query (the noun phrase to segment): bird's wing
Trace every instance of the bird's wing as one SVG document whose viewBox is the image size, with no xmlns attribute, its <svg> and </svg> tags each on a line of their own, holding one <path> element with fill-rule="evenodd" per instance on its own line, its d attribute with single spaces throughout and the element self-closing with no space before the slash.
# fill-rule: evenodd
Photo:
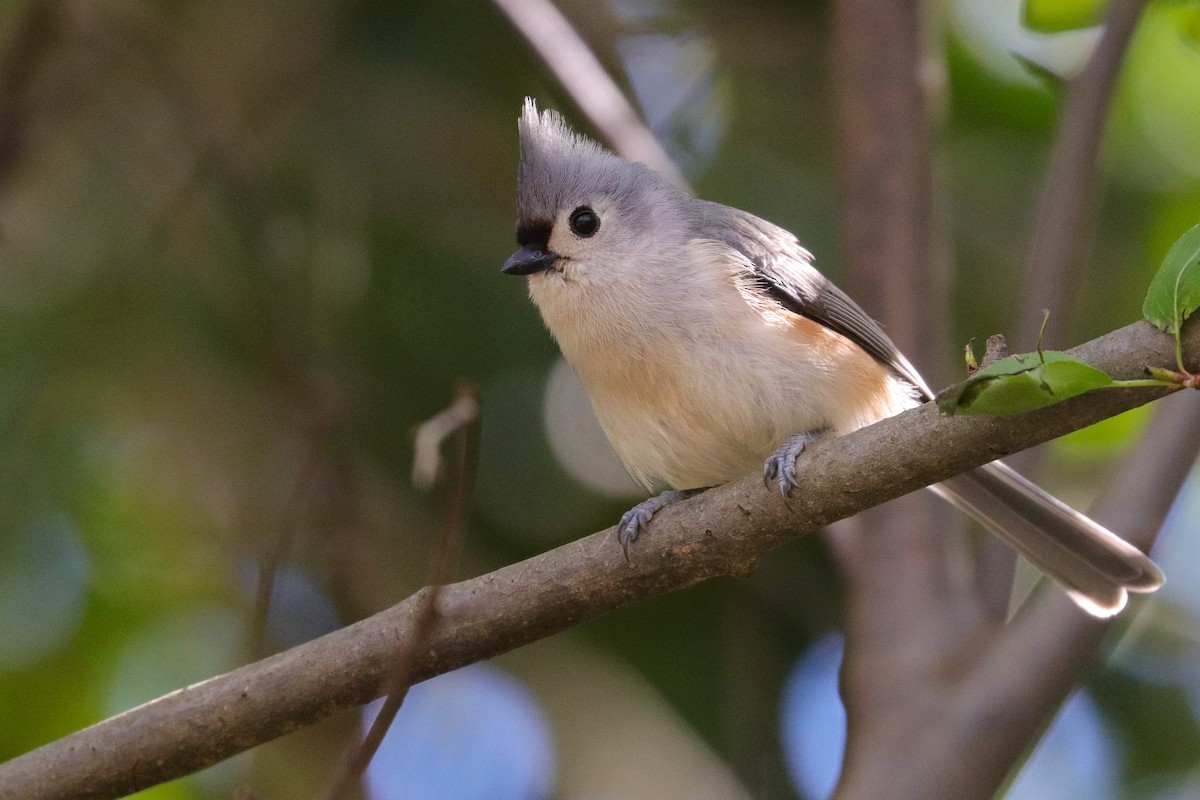
<svg viewBox="0 0 1200 800">
<path fill-rule="evenodd" d="M 703 237 L 720 241 L 742 254 L 746 259 L 764 293 L 787 310 L 812 320 L 848 338 L 922 392 L 924 400 L 933 396 L 917 371 L 876 322 L 847 295 L 812 266 L 812 256 L 790 232 L 748 213 L 714 203 L 705 203 Z"/>
</svg>

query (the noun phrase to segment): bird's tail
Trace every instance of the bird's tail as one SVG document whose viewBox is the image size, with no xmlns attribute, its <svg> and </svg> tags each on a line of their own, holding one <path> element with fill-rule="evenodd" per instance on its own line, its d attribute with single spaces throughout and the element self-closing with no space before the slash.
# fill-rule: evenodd
<svg viewBox="0 0 1200 800">
<path fill-rule="evenodd" d="M 1077 604 L 1092 615 L 1105 618 L 1116 614 L 1125 606 L 1128 592 L 1151 592 L 1163 585 L 1164 577 L 1158 566 L 1139 550 L 1102 526 L 1068 506 L 1000 462 L 993 462 L 976 470 L 956 476 L 931 488 L 1007 542 L 1047 575 L 1060 584 Z"/>
</svg>

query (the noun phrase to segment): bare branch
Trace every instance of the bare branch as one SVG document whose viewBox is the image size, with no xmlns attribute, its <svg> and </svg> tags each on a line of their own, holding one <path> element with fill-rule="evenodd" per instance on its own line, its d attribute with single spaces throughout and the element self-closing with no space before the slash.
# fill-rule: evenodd
<svg viewBox="0 0 1200 800">
<path fill-rule="evenodd" d="M 916 798 L 923 800 L 982 800 L 993 797 L 1022 755 L 1082 677 L 1113 623 L 1083 615 L 1062 592 L 1046 591 L 1008 627 L 981 630 L 972 645 L 957 652 L 956 669 L 904 687 L 908 702 L 889 708 L 874 708 L 876 727 L 902 735 L 887 740 L 893 748 L 852 774 L 853 784 L 843 787 L 845 797 Z M 1123 467 L 1094 517 L 1114 529 L 1133 534 L 1131 540 L 1148 550 L 1200 447 L 1200 439 L 1190 434 L 1200 423 L 1200 398 L 1189 391 L 1160 404 L 1135 456 Z M 936 683 L 934 692 L 927 691 L 925 685 L 931 678 Z M 918 725 L 916 712 L 924 712 Z M 1179 448 L 1181 437 L 1189 444 Z"/>
<path fill-rule="evenodd" d="M 26 105 L 32 92 L 33 81 L 38 68 L 59 35 L 61 3 L 56 0 L 35 0 L 29 7 L 8 51 L 0 62 L 0 186 L 4 183 L 23 152 L 27 137 L 28 111 Z"/>
<path fill-rule="evenodd" d="M 1100 145 L 1118 73 L 1146 0 L 1114 0 L 1109 3 L 1102 36 L 1086 66 L 1070 86 L 1051 155 L 1027 261 L 1027 283 L 1018 337 L 1019 349 L 1030 349 L 1042 323 L 1042 308 L 1052 309 L 1045 339 L 1052 347 L 1063 341 L 1071 296 L 1078 284 L 1094 230 Z"/>
<path fill-rule="evenodd" d="M 1100 145 L 1119 70 L 1146 0 L 1113 0 L 1108 6 L 1105 29 L 1082 72 L 1070 83 L 1050 157 L 1026 263 L 1025 289 L 1017 332 L 1018 351 L 1031 349 L 1041 330 L 1050 346 L 1058 346 L 1065 338 L 1072 294 L 1079 283 L 1094 234 Z M 984 597 L 994 617 L 1001 620 L 1008 609 L 1016 563 L 1015 551 L 990 538 L 979 555 L 979 572 L 984 578 Z M 1023 452 L 1012 465 L 1030 474 L 1037 468 L 1038 451 Z M 1043 319 L 1044 309 L 1050 309 L 1049 319 Z"/>
<path fill-rule="evenodd" d="M 1110 623 L 1079 614 L 1070 601 L 1056 592 L 1046 592 L 1018 617 L 1017 623 L 1005 628 L 978 669 L 971 671 L 952 698 L 959 710 L 937 734 L 945 747 L 972 734 L 969 776 L 962 776 L 985 789 L 976 796 L 990 798 L 1049 718 L 1078 683 L 1109 630 Z M 1102 501 L 1092 512 L 1097 520 L 1123 533 L 1141 548 L 1150 549 L 1172 502 L 1200 451 L 1200 438 L 1193 435 L 1200 423 L 1200 397 L 1189 391 L 1160 405 L 1135 454 L 1116 475 Z M 973 735 L 968 728 L 979 720 L 989 720 L 987 736 Z M 951 792 L 941 796 L 957 798 L 968 796 Z"/>
<path fill-rule="evenodd" d="M 686 587 L 717 575 L 746 575 L 763 554 L 783 542 L 910 491 L 1160 397 L 1161 389 L 1098 391 L 1045 409 L 1014 417 L 943 417 L 929 404 L 843 437 L 815 443 L 797 463 L 806 478 L 806 491 L 787 507 L 754 475 L 663 510 L 626 564 L 611 528 L 514 565 L 445 588 L 433 632 L 413 663 L 412 678 L 417 681 L 519 647 L 642 599 Z M 152 701 L 0 765 L 0 799 L 19 800 L 117 797 L 188 773 L 379 695 L 398 642 L 412 640 L 426 589 L 386 611 L 304 645 Z M 1173 341 L 1141 321 L 1076 348 L 1075 354 L 1118 377 L 1140 376 L 1145 364 L 1173 364 Z M 1185 330 L 1185 352 L 1189 369 L 1200 369 L 1200 324 L 1193 322 Z"/>
<path fill-rule="evenodd" d="M 900 349 L 923 364 L 924 349 L 941 350 L 930 343 L 924 316 L 913 313 L 918 309 L 935 311 L 940 304 L 930 302 L 925 286 L 933 208 L 926 100 L 920 77 L 922 66 L 922 3 L 880 3 L 869 0 L 841 0 L 833 5 L 834 71 L 838 127 L 839 241 L 843 272 L 862 306 L 878 318 Z"/>
<path fill-rule="evenodd" d="M 286 487 L 283 498 L 278 503 L 278 514 L 273 522 L 277 527 L 270 536 L 264 537 L 262 549 L 258 556 L 255 594 L 251 611 L 247 637 L 248 651 L 252 658 L 260 659 L 268 654 L 267 632 L 270 609 L 278 571 L 294 540 L 301 515 L 310 492 L 314 474 L 318 465 L 318 456 L 310 444 L 299 460 L 300 465 Z"/>
<path fill-rule="evenodd" d="M 365 772 L 395 719 L 413 682 L 413 671 L 418 655 L 427 645 L 438 618 L 438 602 L 460 548 L 467 503 L 474 483 L 477 446 L 474 423 L 479 413 L 477 389 L 473 384 L 461 383 L 451 406 L 421 426 L 418 432 L 433 429 L 439 433 L 439 440 L 433 445 L 435 459 L 442 437 L 458 432 L 455 466 L 433 550 L 429 574 L 430 590 L 417 609 L 412 635 L 400 641 L 393 658 L 391 668 L 383 683 L 385 699 L 365 737 L 347 756 L 340 771 L 323 797 L 327 800 L 334 800 L 346 794 Z M 418 459 L 430 457 L 418 449 L 414 453 L 414 483 L 416 478 Z"/>
<path fill-rule="evenodd" d="M 1200 428 L 1200 396 L 1189 392 L 1156 407 L 1152 418 L 1133 452 L 1109 481 L 1108 486 L 1096 495 L 1101 499 L 1093 511 L 1141 548 L 1149 550 L 1154 541 L 1161 520 L 1165 518 L 1179 493 L 1179 489 L 1200 454 L 1200 437 L 1195 435 Z"/>
<path fill-rule="evenodd" d="M 618 153 L 629 160 L 642 162 L 675 184 L 687 188 L 686 179 L 600 62 L 564 15 L 548 0 L 493 0 L 538 54 L 582 110 Z"/>
<path fill-rule="evenodd" d="M 426 490 L 432 487 L 442 470 L 442 459 L 439 451 L 443 442 L 453 434 L 473 423 L 480 413 L 477 394 L 473 387 L 464 385 L 459 388 L 452 404 L 441 412 L 418 426 L 414 435 L 414 451 L 412 473 L 412 482 L 417 488 Z"/>
<path fill-rule="evenodd" d="M 898 344 L 922 365 L 932 364 L 944 349 L 938 339 L 945 327 L 938 319 L 947 304 L 936 300 L 934 187 L 926 90 L 925 3 L 837 0 L 833 17 L 834 71 L 838 115 L 839 241 L 847 283 Z M 950 510 L 925 493 L 905 497 L 857 516 L 836 533 L 836 553 L 846 575 L 846 658 L 840 675 L 849 724 L 843 775 L 852 780 L 868 764 L 893 763 L 889 709 L 912 711 L 914 698 L 923 697 L 933 707 L 942 688 L 930 677 L 944 672 L 944 666 L 977 631 L 982 616 L 966 537 L 946 535 L 957 524 Z"/>
<path fill-rule="evenodd" d="M 1082 615 L 1062 593 L 1046 592 L 1011 625 L 981 639 L 978 655 L 962 666 L 961 679 L 942 684 L 938 709 L 953 709 L 953 713 L 935 712 L 936 724 L 926 724 L 907 738 L 922 756 L 919 769 L 900 752 L 878 764 L 872 785 L 856 784 L 859 797 L 914 797 L 958 799 L 993 797 L 1017 761 L 1079 681 L 1113 623 Z M 1192 434 L 1200 423 L 1200 398 L 1189 391 L 1158 406 L 1136 454 L 1112 481 L 1112 490 L 1092 513 L 1099 521 L 1131 534 L 1131 540 L 1148 550 L 1200 448 L 1200 440 Z M 904 773 L 921 775 L 914 784 L 900 785 L 896 780 L 896 762 L 904 764 Z M 969 747 L 970 758 L 963 758 L 963 747 Z"/>
</svg>

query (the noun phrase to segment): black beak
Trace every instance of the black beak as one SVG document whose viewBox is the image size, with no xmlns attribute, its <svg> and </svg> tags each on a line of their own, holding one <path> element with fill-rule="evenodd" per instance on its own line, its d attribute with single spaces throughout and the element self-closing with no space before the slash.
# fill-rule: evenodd
<svg viewBox="0 0 1200 800">
<path fill-rule="evenodd" d="M 505 263 L 502 268 L 503 273 L 513 275 L 528 275 L 544 271 L 551 268 L 560 257 L 557 253 L 540 246 L 530 244 L 522 247 L 513 254 Z"/>
</svg>

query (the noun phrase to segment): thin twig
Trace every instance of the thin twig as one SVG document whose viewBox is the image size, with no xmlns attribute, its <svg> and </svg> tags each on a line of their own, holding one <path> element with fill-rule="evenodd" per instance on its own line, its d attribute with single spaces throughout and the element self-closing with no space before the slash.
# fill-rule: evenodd
<svg viewBox="0 0 1200 800">
<path fill-rule="evenodd" d="M 61 3 L 56 0 L 35 0 L 28 8 L 8 51 L 0 62 L 0 186 L 4 183 L 22 154 L 26 141 L 26 131 L 28 123 L 28 109 L 26 105 L 32 93 L 33 81 L 39 67 L 58 37 Z"/>
<path fill-rule="evenodd" d="M 412 472 L 412 484 L 419 489 L 426 490 L 432 487 L 441 473 L 443 461 L 440 452 L 443 442 L 453 434 L 474 422 L 479 413 L 477 394 L 472 387 L 462 387 L 456 393 L 456 397 L 450 406 L 424 422 L 417 427 L 414 434 L 414 450 Z"/>
<path fill-rule="evenodd" d="M 1020 611 L 1015 623 L 1001 630 L 978 668 L 967 672 L 950 701 L 955 704 L 957 721 L 989 720 L 987 735 L 972 740 L 971 780 L 998 788 L 1015 762 L 1084 675 L 1112 624 L 1083 615 L 1062 593 L 1046 591 Z M 1200 438 L 1193 435 L 1200 423 L 1200 399 L 1191 392 L 1181 392 L 1155 407 L 1154 415 L 1135 452 L 1113 478 L 1091 513 L 1096 520 L 1126 535 L 1136 545 L 1149 551 L 1174 500 L 1200 451 Z M 968 732 L 946 727 L 944 742 L 952 742 Z"/>
<path fill-rule="evenodd" d="M 1070 85 L 1051 154 L 1026 265 L 1026 287 L 1017 339 L 1018 350 L 1029 350 L 1042 322 L 1042 309 L 1049 308 L 1052 312 L 1046 332 L 1046 341 L 1053 347 L 1063 340 L 1069 317 L 1069 302 L 1080 280 L 1094 230 L 1100 145 L 1119 70 L 1147 0 L 1113 0 L 1109 3 L 1102 34 L 1084 69 Z"/>
<path fill-rule="evenodd" d="M 679 186 L 687 188 L 687 181 L 621 90 L 568 20 L 549 0 L 492 0 L 514 25 L 617 153 L 630 160 L 642 162 Z"/>
<path fill-rule="evenodd" d="M 1045 323 L 1044 339 L 1053 347 L 1065 339 L 1072 295 L 1082 280 L 1083 269 L 1095 231 L 1099 154 L 1105 123 L 1119 71 L 1146 0 L 1113 0 L 1108 6 L 1104 30 L 1088 62 L 1078 76 L 1070 83 L 1050 157 L 1026 263 L 1026 278 L 1016 339 L 1017 352 L 1029 351 Z M 1012 549 L 989 537 L 978 557 L 978 572 L 985 577 L 984 599 L 994 618 L 1001 619 L 1007 614 L 1017 556 Z M 1027 473 L 1037 469 L 1039 450 L 1024 452 L 1011 464 Z M 1043 308 L 1052 310 L 1048 320 L 1043 319 Z"/>
<path fill-rule="evenodd" d="M 382 684 L 385 699 L 362 741 L 348 754 L 330 787 L 323 796 L 324 800 L 336 800 L 344 795 L 361 779 L 395 719 L 412 684 L 419 654 L 428 644 L 438 618 L 438 602 L 460 548 L 467 504 L 474 484 L 478 442 L 476 421 L 480 412 L 475 385 L 463 383 L 458 389 L 452 405 L 420 426 L 417 436 L 425 448 L 432 448 L 433 454 L 414 448 L 414 484 L 418 481 L 418 460 L 439 460 L 438 451 L 443 441 L 452 436 L 457 440 L 451 481 L 446 493 L 443 513 L 433 550 L 429 572 L 429 587 L 420 593 L 415 609 L 412 635 L 400 641 L 392 661 L 392 666 Z M 424 473 L 431 480 L 439 470 Z"/>
<path fill-rule="evenodd" d="M 267 639 L 266 634 L 273 591 L 278 570 L 294 539 L 301 515 L 300 511 L 308 495 L 308 490 L 318 463 L 315 447 L 310 446 L 290 490 L 282 503 L 276 531 L 258 560 L 257 579 L 248 635 L 248 651 L 255 660 L 266 656 Z"/>
<path fill-rule="evenodd" d="M 878 3 L 871 0 L 837 0 L 833 6 L 833 70 L 838 128 L 839 242 L 847 286 L 919 365 L 929 363 L 941 348 L 936 336 L 946 328 L 934 321 L 946 306 L 934 296 L 935 210 L 928 99 L 923 81 L 927 2 Z M 891 754 L 904 748 L 904 737 L 895 723 L 919 719 L 921 710 L 936 707 L 943 686 L 939 678 L 978 631 L 979 604 L 971 576 L 972 559 L 965 537 L 946 534 L 958 524 L 951 511 L 924 492 L 874 508 L 850 521 L 850 536 L 840 536 L 835 552 L 846 578 L 845 607 L 846 653 L 840 675 L 848 722 L 846 751 L 838 797 L 872 797 L 854 788 L 873 784 L 876 764 L 893 764 Z"/>
<path fill-rule="evenodd" d="M 907 492 L 1119 413 L 1163 395 L 1154 388 L 1093 392 L 1052 407 L 1012 417 L 942 417 L 929 404 L 844 436 L 815 443 L 796 464 L 806 477 L 806 492 L 787 508 L 754 474 L 663 510 L 625 563 L 611 528 L 514 565 L 444 588 L 429 644 L 418 651 L 411 675 L 418 681 L 514 649 L 643 599 L 687 587 L 717 575 L 746 575 L 766 552 L 789 540 Z M 396 642 L 413 639 L 416 614 L 424 592 L 382 613 L 262 661 L 174 692 L 0 765 L 0 800 L 57 800 L 114 798 L 192 772 L 276 737 L 377 697 L 395 658 Z M 1076 355 L 1119 378 L 1140 376 L 1145 365 L 1174 363 L 1173 340 L 1141 321 L 1074 349 Z M 1200 369 L 1200 321 L 1185 326 L 1185 352 L 1190 370 Z M 960 747 L 945 755 L 968 763 Z"/>
</svg>

